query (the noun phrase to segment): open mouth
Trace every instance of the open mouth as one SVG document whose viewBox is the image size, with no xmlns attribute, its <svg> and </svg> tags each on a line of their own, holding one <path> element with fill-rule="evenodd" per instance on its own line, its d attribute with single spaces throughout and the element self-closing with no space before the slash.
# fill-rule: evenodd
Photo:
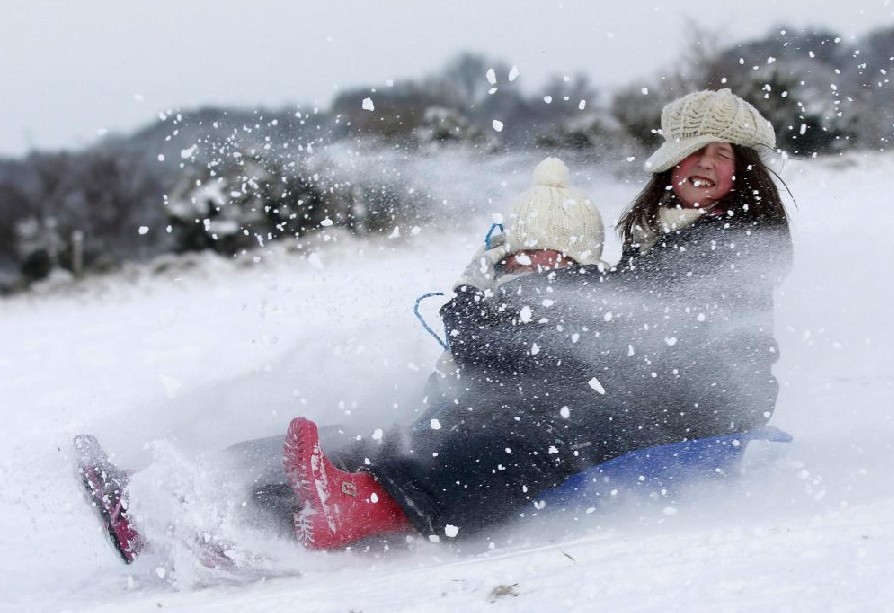
<svg viewBox="0 0 894 613">
<path fill-rule="evenodd" d="M 690 177 L 689 181 L 694 187 L 701 188 L 709 188 L 715 186 L 715 182 L 707 178 L 703 177 Z"/>
</svg>

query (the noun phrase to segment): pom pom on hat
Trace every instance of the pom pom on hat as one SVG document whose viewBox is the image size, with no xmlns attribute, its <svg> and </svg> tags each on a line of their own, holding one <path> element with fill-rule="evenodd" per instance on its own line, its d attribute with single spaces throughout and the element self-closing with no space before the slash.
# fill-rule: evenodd
<svg viewBox="0 0 894 613">
<path fill-rule="evenodd" d="M 569 172 L 567 167 L 561 159 L 550 157 L 540 162 L 535 169 L 533 174 L 535 186 L 544 186 L 567 187 L 569 178 Z"/>
<path fill-rule="evenodd" d="M 561 159 L 547 158 L 538 164 L 533 173 L 534 186 L 523 194 L 510 215 L 510 224 L 507 230 L 507 246 L 510 254 L 525 249 L 549 249 L 557 251 L 583 265 L 599 264 L 604 240 L 604 229 L 599 211 L 586 194 L 569 187 L 569 170 Z"/>
</svg>

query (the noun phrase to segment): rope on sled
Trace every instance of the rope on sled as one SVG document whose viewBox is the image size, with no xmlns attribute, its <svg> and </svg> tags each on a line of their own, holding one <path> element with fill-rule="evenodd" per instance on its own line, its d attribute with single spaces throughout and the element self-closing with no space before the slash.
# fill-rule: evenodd
<svg viewBox="0 0 894 613">
<path fill-rule="evenodd" d="M 419 307 L 422 301 L 425 299 L 436 296 L 443 296 L 444 292 L 432 292 L 421 295 L 416 301 L 414 307 L 414 313 L 421 324 L 426 331 L 437 340 L 438 344 L 446 351 L 449 351 L 449 344 L 446 335 L 443 340 L 427 323 L 419 311 Z"/>
<path fill-rule="evenodd" d="M 444 292 L 432 292 L 423 294 L 416 300 L 413 310 L 415 315 L 423 327 L 438 343 L 445 351 L 449 351 L 449 340 L 447 336 L 442 339 L 427 323 L 419 311 L 419 307 L 422 301 L 428 298 L 436 296 L 443 296 Z M 502 223 L 494 222 L 486 234 L 484 240 L 486 250 L 492 247 L 492 237 L 495 231 L 499 230 L 501 234 L 505 231 Z"/>
</svg>

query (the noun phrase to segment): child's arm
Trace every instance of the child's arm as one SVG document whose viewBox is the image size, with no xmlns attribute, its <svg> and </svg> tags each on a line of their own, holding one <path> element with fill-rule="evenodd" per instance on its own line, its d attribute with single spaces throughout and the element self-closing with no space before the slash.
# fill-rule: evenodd
<svg viewBox="0 0 894 613">
<path fill-rule="evenodd" d="M 472 260 L 454 284 L 454 291 L 463 286 L 474 288 L 490 295 L 498 275 L 497 266 L 508 254 L 508 248 L 502 243 L 489 249 L 482 248 L 475 255 Z"/>
</svg>

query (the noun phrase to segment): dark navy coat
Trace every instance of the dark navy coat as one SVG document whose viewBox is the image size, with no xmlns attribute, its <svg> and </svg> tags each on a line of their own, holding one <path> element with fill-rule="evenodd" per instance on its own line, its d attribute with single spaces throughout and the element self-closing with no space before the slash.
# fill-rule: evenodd
<svg viewBox="0 0 894 613">
<path fill-rule="evenodd" d="M 509 281 L 487 296 L 474 288 L 461 288 L 441 312 L 459 369 L 456 384 L 436 405 L 437 430 L 425 419 L 411 431 L 394 436 L 371 462 L 371 470 L 403 507 L 416 528 L 425 533 L 440 533 L 448 523 L 469 534 L 522 511 L 537 500 L 537 495 L 584 468 L 640 447 L 745 430 L 765 424 L 774 411 L 778 385 L 770 369 L 779 357 L 773 334 L 773 289 L 790 262 L 790 243 L 787 231 L 708 217 L 681 231 L 667 234 L 644 255 L 626 254 L 615 271 L 579 267 L 528 275 Z"/>
</svg>

